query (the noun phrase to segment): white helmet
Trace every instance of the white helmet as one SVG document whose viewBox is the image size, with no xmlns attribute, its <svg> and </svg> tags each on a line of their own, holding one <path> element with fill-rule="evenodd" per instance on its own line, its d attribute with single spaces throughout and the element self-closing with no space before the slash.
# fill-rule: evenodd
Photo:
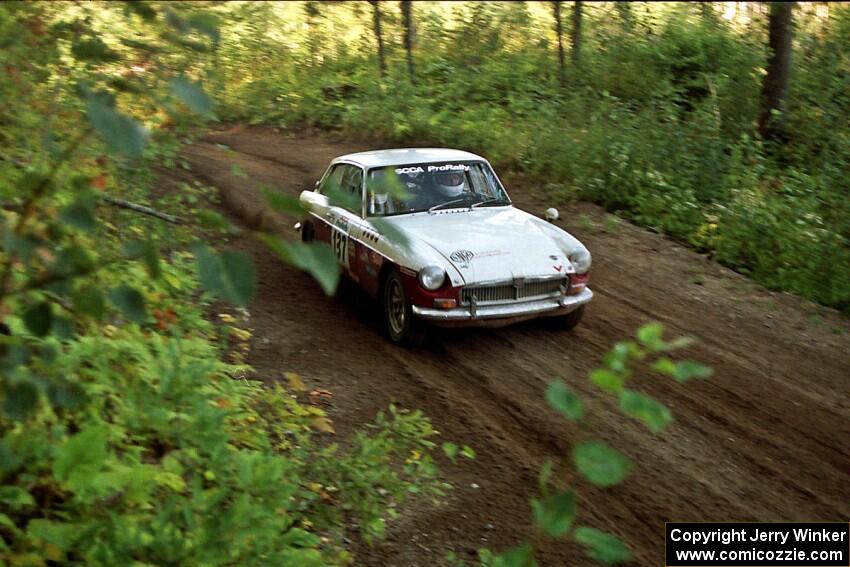
<svg viewBox="0 0 850 567">
<path fill-rule="evenodd" d="M 444 171 L 436 172 L 434 177 L 436 188 L 443 196 L 450 197 L 457 197 L 461 195 L 465 188 L 464 172 L 455 170 Z"/>
</svg>

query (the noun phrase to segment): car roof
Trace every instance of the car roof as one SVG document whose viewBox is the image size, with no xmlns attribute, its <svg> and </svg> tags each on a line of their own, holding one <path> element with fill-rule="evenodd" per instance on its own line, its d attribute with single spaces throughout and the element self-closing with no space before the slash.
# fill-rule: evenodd
<svg viewBox="0 0 850 567">
<path fill-rule="evenodd" d="M 367 151 L 348 154 L 335 158 L 332 163 L 344 161 L 352 162 L 367 168 L 389 166 L 451 161 L 486 161 L 483 157 L 462 150 L 443 148 L 398 148 Z"/>
</svg>

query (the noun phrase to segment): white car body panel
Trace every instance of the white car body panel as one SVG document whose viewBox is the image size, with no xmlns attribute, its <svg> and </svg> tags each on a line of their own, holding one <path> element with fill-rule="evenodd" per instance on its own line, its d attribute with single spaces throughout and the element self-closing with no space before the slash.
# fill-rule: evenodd
<svg viewBox="0 0 850 567">
<path fill-rule="evenodd" d="M 440 264 L 459 274 L 460 280 L 452 278 L 453 285 L 464 285 L 527 278 L 555 276 L 574 272 L 562 245 L 569 241 L 566 237 L 559 242 L 550 235 L 546 223 L 527 213 L 511 206 L 490 208 L 446 210 L 385 218 L 385 222 L 399 230 L 414 245 L 424 242 L 440 254 Z M 409 266 L 417 270 L 425 265 Z M 472 252 L 470 257 L 462 252 Z"/>
</svg>

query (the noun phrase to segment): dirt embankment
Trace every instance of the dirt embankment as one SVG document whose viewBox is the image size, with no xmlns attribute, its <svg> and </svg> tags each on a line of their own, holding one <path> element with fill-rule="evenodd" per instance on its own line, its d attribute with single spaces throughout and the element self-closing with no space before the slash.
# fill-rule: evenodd
<svg viewBox="0 0 850 567">
<path fill-rule="evenodd" d="M 249 362 L 265 377 L 276 377 L 289 370 L 300 372 L 308 385 L 334 392 L 331 414 L 340 437 L 371 419 L 391 402 L 425 411 L 447 439 L 472 446 L 479 455 L 475 461 L 442 462 L 445 478 L 457 487 L 445 505 L 415 504 L 390 526 L 388 540 L 371 547 L 354 542 L 358 565 L 426 566 L 438 563 L 450 549 L 471 560 L 479 546 L 503 551 L 531 533 L 529 499 L 535 495 L 537 470 L 547 456 L 565 455 L 573 441 L 591 436 L 604 439 L 639 463 L 629 480 L 614 489 L 598 490 L 574 479 L 580 486 L 580 522 L 617 533 L 634 552 L 636 565 L 662 565 L 664 521 L 847 521 L 850 516 L 850 326 L 849 319 L 793 296 L 770 292 L 666 238 L 615 219 L 597 207 L 583 203 L 562 207 L 561 225 L 577 235 L 594 253 L 591 287 L 597 294 L 578 330 L 558 333 L 534 322 L 497 330 L 439 331 L 425 347 L 413 353 L 393 346 L 379 336 L 375 306 L 350 289 L 328 299 L 309 277 L 285 265 L 250 237 L 237 238 L 231 245 L 251 253 L 259 274 L 258 294 L 251 308 L 255 340 Z M 257 190 L 263 185 L 292 196 L 315 183 L 332 157 L 363 148 L 317 136 L 288 137 L 274 129 L 256 127 L 216 132 L 184 150 L 193 172 L 172 173 L 166 184 L 191 175 L 222 189 L 228 208 L 253 224 L 286 230 L 292 221 L 265 213 Z M 589 385 L 586 376 L 610 346 L 650 319 L 662 321 L 672 335 L 689 335 L 700 342 L 686 354 L 715 367 L 715 377 L 683 386 L 654 377 L 639 377 L 634 387 L 667 403 L 677 419 L 665 434 L 656 435 L 624 417 Z M 591 400 L 593 418 L 583 429 L 561 421 L 543 402 L 544 387 L 557 375 Z M 587 562 L 573 543 L 557 541 L 544 546 L 543 565 L 579 565 Z M 555 203 L 545 202 L 529 187 L 507 183 L 515 204 L 536 214 Z"/>
</svg>

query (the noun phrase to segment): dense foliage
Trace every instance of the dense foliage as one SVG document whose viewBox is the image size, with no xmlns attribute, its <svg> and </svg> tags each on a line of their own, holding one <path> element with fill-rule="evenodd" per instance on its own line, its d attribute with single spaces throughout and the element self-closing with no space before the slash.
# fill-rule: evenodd
<svg viewBox="0 0 850 567">
<path fill-rule="evenodd" d="M 850 203 L 846 192 L 850 147 L 846 117 L 850 111 L 850 6 L 801 3 L 794 11 L 796 23 L 785 144 L 765 144 L 757 135 L 762 75 L 767 61 L 766 9 L 762 3 L 736 3 L 735 11 L 719 3 L 584 3 L 580 66 L 568 64 L 560 82 L 551 3 L 510 2 L 414 3 L 416 83 L 408 79 L 399 2 L 378 2 L 388 66 L 386 78 L 379 78 L 372 6 L 361 1 L 332 4 L 309 2 L 218 7 L 228 18 L 220 46 L 224 112 L 231 117 L 262 122 L 312 125 L 375 138 L 382 144 L 445 145 L 480 151 L 504 169 L 521 173 L 550 199 L 587 198 L 690 244 L 772 288 L 792 291 L 831 306 L 850 310 Z M 562 3 L 563 29 L 570 30 L 571 3 Z"/>
<path fill-rule="evenodd" d="M 394 408 L 341 444 L 329 442 L 333 427 L 323 410 L 311 403 L 297 374 L 286 375 L 287 386 L 264 387 L 243 363 L 249 339 L 248 312 L 222 305 L 246 306 L 254 292 L 255 274 L 247 255 L 204 243 L 222 244 L 231 228 L 210 206 L 211 188 L 189 183 L 168 194 L 153 195 L 153 166 L 183 167 L 176 150 L 200 118 L 212 115 L 214 105 L 203 84 L 214 67 L 219 31 L 213 16 L 190 5 L 7 3 L 0 6 L 3 55 L 0 115 L 0 229 L 3 233 L 0 278 L 0 565 L 88 564 L 181 565 L 347 564 L 351 559 L 342 539 L 352 530 L 368 541 L 383 534 L 385 522 L 409 495 L 438 496 L 448 487 L 439 481 L 431 454 L 437 434 L 422 414 Z M 159 217 L 110 206 L 155 197 Z M 285 251 L 288 243 L 269 240 Z"/>
</svg>

